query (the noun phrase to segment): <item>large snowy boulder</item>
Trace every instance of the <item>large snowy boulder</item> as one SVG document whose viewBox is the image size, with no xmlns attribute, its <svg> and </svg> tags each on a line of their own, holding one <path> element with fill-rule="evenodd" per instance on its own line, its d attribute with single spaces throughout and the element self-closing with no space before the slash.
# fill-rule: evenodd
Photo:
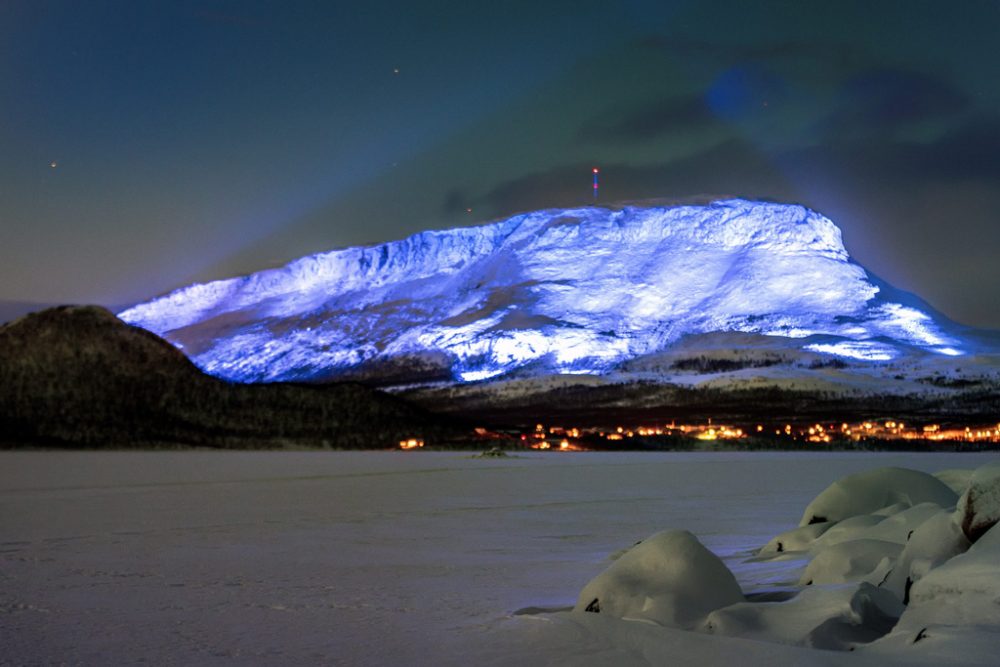
<svg viewBox="0 0 1000 667">
<path fill-rule="evenodd" d="M 942 511 L 941 506 L 930 502 L 924 502 L 887 516 L 877 513 L 860 515 L 848 518 L 833 525 L 812 543 L 810 550 L 815 553 L 841 542 L 866 539 L 892 542 L 901 545 L 907 542 L 913 530 L 929 518 Z"/>
<path fill-rule="evenodd" d="M 941 511 L 926 520 L 919 526 L 914 529 L 898 558 L 895 566 L 880 586 L 892 592 L 905 603 L 909 602 L 911 586 L 934 568 L 946 562 L 953 557 L 966 551 L 970 545 L 951 512 Z"/>
<path fill-rule="evenodd" d="M 994 527 L 988 531 L 964 553 L 955 556 L 929 572 L 912 586 L 908 611 L 913 610 L 913 618 L 946 623 L 992 624 L 1000 627 L 1000 559 L 1000 528 Z"/>
<path fill-rule="evenodd" d="M 891 629 L 902 609 L 895 597 L 866 583 L 824 589 L 810 588 L 804 590 L 791 600 L 782 602 L 746 602 L 733 605 L 712 612 L 698 629 L 714 634 L 828 649 L 844 650 L 858 643 L 869 642 L 885 634 Z"/>
<path fill-rule="evenodd" d="M 836 224 L 803 206 L 731 199 L 701 206 L 549 209 L 527 213 L 482 226 L 422 232 L 402 240 L 321 253 L 251 275 L 189 286 L 121 312 L 121 319 L 160 334 L 183 349 L 202 370 L 227 379 L 242 381 L 319 380 L 349 374 L 386 379 L 404 371 L 435 379 L 479 380 L 506 374 L 601 373 L 627 361 L 664 350 L 686 335 L 734 332 L 815 340 L 799 344 L 810 352 L 883 362 L 917 350 L 948 356 L 964 350 L 957 328 L 918 300 L 879 283 L 849 257 Z"/>
<path fill-rule="evenodd" d="M 893 631 L 871 648 L 875 651 L 903 662 L 909 656 L 961 656 L 970 664 L 997 665 L 997 655 L 1000 645 L 1000 531 L 995 525 L 964 553 L 957 555 L 930 570 L 911 587 L 907 607 Z M 939 529 L 946 525 L 943 518 Z M 926 664 L 934 664 L 925 658 Z M 964 538 L 959 530 L 957 535 Z"/>
<path fill-rule="evenodd" d="M 926 502 L 933 503 L 942 507 L 952 507 L 957 500 L 957 496 L 945 483 L 931 475 L 919 471 L 894 467 L 886 467 L 850 475 L 834 482 L 808 505 L 800 522 L 800 526 L 827 521 L 839 521 L 859 515 L 869 514 L 898 503 L 911 506 Z"/>
<path fill-rule="evenodd" d="M 757 552 L 759 557 L 768 557 L 783 553 L 808 551 L 815 555 L 844 542 L 870 540 L 889 542 L 902 545 L 906 543 L 914 529 L 932 516 L 942 511 L 941 505 L 925 502 L 910 506 L 905 503 L 897 503 L 868 514 L 852 516 L 837 522 L 829 521 L 805 524 L 775 536 Z"/>
<path fill-rule="evenodd" d="M 965 535 L 971 542 L 975 542 L 984 534 L 1000 521 L 1000 461 L 977 468 L 969 478 L 967 486 L 958 503 L 956 510 L 958 520 Z"/>
<path fill-rule="evenodd" d="M 734 576 L 718 557 L 708 550 L 689 531 L 676 530 L 656 533 L 626 552 L 602 573 L 586 585 L 580 594 L 574 611 L 607 614 L 615 617 L 649 620 L 666 626 L 692 628 L 713 610 L 742 601 L 744 597 Z"/>
</svg>

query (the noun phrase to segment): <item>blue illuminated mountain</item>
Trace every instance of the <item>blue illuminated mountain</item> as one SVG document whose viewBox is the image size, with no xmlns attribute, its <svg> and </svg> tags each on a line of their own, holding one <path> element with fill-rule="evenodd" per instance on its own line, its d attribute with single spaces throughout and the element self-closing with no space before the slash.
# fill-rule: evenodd
<svg viewBox="0 0 1000 667">
<path fill-rule="evenodd" d="M 252 275 L 190 286 L 121 312 L 121 319 L 157 333 L 184 350 L 200 368 L 219 377 L 241 381 L 321 380 L 369 375 L 426 377 L 464 382 L 498 377 L 622 373 L 637 362 L 719 332 L 736 332 L 756 340 L 775 340 L 808 354 L 875 364 L 915 354 L 945 359 L 969 351 L 961 328 L 933 312 L 920 300 L 884 285 L 849 257 L 835 223 L 802 206 L 731 199 L 698 206 L 551 209 L 527 213 L 482 226 L 423 232 L 399 241 L 316 254 Z"/>
</svg>

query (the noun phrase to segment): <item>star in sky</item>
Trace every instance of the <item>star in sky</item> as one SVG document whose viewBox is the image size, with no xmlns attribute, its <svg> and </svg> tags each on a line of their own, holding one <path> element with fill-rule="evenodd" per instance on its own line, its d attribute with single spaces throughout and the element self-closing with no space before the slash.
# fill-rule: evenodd
<svg viewBox="0 0 1000 667">
<path fill-rule="evenodd" d="M 239 14 L 202 12 L 188 3 L 5 3 L 0 0 L 0 83 L 5 95 L 0 208 L 0 301 L 130 304 L 183 285 L 253 272 L 278 256 L 284 261 L 333 248 L 401 239 L 416 232 L 490 220 L 540 208 L 593 203 L 592 166 L 601 164 L 600 203 L 726 195 L 803 203 L 836 221 L 853 258 L 894 286 L 916 293 L 961 322 L 1000 327 L 1000 290 L 1000 264 L 993 261 L 1000 238 L 995 212 L 1000 206 L 1000 88 L 984 84 L 1000 77 L 994 27 L 1000 23 L 1000 2 L 962 2 L 963 12 L 942 14 L 938 0 L 897 3 L 744 3 L 737 0 L 614 3 L 578 2 L 571 13 L 553 3 L 517 0 L 510 3 L 378 2 L 382 11 L 358 12 L 348 3 L 210 2 L 240 6 Z M 71 153 L 70 181 L 60 159 L 39 150 Z"/>
</svg>

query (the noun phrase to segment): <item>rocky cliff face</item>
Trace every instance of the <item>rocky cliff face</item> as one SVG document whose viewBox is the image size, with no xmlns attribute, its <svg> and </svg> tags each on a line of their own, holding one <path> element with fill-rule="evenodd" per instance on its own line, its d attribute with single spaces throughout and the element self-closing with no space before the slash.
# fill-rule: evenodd
<svg viewBox="0 0 1000 667">
<path fill-rule="evenodd" d="M 952 324 L 934 315 L 919 301 L 881 285 L 847 255 L 839 229 L 826 217 L 800 206 L 727 199 L 704 206 L 557 209 L 533 212 L 479 227 L 423 232 L 403 240 L 369 247 L 343 249 L 304 258 L 277 269 L 185 288 L 120 313 L 124 321 L 151 330 L 177 345 L 204 371 L 223 378 L 242 381 L 316 380 L 357 375 L 473 381 L 517 373 L 524 375 L 605 373 L 632 359 L 667 349 L 684 335 L 731 331 L 797 339 L 814 352 L 856 359 L 891 360 L 913 349 L 944 355 L 962 355 L 964 346 Z"/>
</svg>

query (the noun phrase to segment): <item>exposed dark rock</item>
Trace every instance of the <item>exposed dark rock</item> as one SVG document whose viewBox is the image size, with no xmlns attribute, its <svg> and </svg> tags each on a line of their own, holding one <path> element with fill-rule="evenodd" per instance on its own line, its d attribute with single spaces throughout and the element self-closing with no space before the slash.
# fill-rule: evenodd
<svg viewBox="0 0 1000 667">
<path fill-rule="evenodd" d="M 484 451 L 476 456 L 476 458 L 508 458 L 509 454 L 504 450 L 498 447 L 495 447 Z"/>
<path fill-rule="evenodd" d="M 729 372 L 746 368 L 763 368 L 780 364 L 783 359 L 776 357 L 750 358 L 731 359 L 727 358 L 717 358 L 701 355 L 699 356 L 679 359 L 673 362 L 672 369 L 682 371 L 696 372 L 704 374 L 709 373 Z"/>
<path fill-rule="evenodd" d="M 1000 463 L 985 465 L 977 469 L 970 478 L 968 487 L 960 499 L 957 508 L 960 515 L 960 523 L 962 531 L 971 543 L 975 542 L 1000 521 Z"/>
</svg>

